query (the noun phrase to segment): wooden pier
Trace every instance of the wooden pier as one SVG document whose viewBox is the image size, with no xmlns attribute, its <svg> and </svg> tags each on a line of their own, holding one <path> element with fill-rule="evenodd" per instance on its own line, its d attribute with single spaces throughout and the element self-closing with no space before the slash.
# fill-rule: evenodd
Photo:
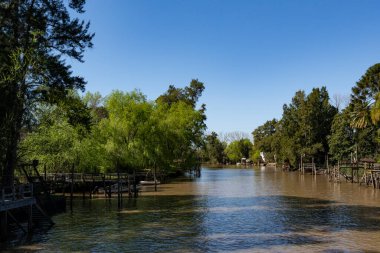
<svg viewBox="0 0 380 253">
<path fill-rule="evenodd" d="M 20 183 L 32 183 L 37 191 L 47 195 L 61 193 L 64 195 L 68 192 L 72 197 L 73 193 L 82 193 L 83 197 L 96 195 L 100 192 L 106 197 L 111 197 L 115 187 L 120 188 L 118 194 L 120 196 L 120 191 L 128 188 L 128 193 L 130 197 L 137 197 L 138 188 L 137 186 L 140 180 L 146 180 L 149 173 L 148 171 L 133 171 L 133 173 L 75 173 L 75 169 L 74 165 L 70 168 L 71 172 L 57 173 L 47 173 L 45 165 L 41 170 L 37 170 L 38 161 L 34 161 L 30 163 L 20 165 L 20 171 L 22 172 L 17 178 Z M 158 176 L 162 182 L 162 175 L 154 173 L 154 177 Z"/>
<path fill-rule="evenodd" d="M 376 163 L 371 159 L 362 159 L 358 162 L 352 161 L 340 161 L 334 166 L 329 170 L 329 175 L 330 181 L 335 182 L 340 182 L 343 177 L 347 182 L 363 184 L 367 186 L 371 186 L 375 188 L 380 188 L 380 164 Z"/>
<path fill-rule="evenodd" d="M 33 184 L 23 184 L 18 186 L 8 187 L 1 187 L 0 204 L 0 237 L 1 241 L 6 240 L 8 236 L 8 232 L 10 223 L 14 224 L 17 227 L 25 233 L 30 233 L 33 228 L 33 224 L 37 222 L 35 217 L 42 217 L 47 220 L 50 224 L 54 224 L 51 220 L 39 206 L 33 192 Z M 22 222 L 22 221 L 26 219 L 27 223 L 26 229 Z M 15 213 L 19 213 L 20 209 L 23 217 L 20 217 L 20 215 L 15 215 Z M 36 214 L 37 211 L 39 215 Z"/>
<path fill-rule="evenodd" d="M 316 163 L 314 162 L 314 158 L 312 157 L 310 162 L 305 162 L 304 160 L 305 156 L 304 153 L 301 157 L 299 165 L 299 171 L 304 174 L 307 172 L 309 172 L 314 175 L 317 175 L 321 170 L 321 168 L 317 167 Z"/>
<path fill-rule="evenodd" d="M 103 195 L 106 197 L 111 197 L 113 192 L 115 194 L 114 188 L 120 186 L 122 191 L 126 189 L 130 196 L 137 194 L 137 186 L 140 180 L 145 180 L 146 176 L 146 173 L 136 173 L 132 174 L 126 173 L 45 173 L 43 179 L 44 183 L 47 187 L 49 192 L 54 193 L 59 193 L 65 194 L 74 192 L 81 193 L 85 196 L 93 197 L 93 195 Z"/>
<path fill-rule="evenodd" d="M 20 185 L 16 187 L 5 187 L 1 189 L 1 197 L 0 212 L 2 212 L 22 207 L 35 204 L 36 202 L 35 198 L 33 196 L 33 185 L 31 184 L 27 184 L 25 185 Z"/>
<path fill-rule="evenodd" d="M 313 157 L 310 162 L 304 162 L 305 155 L 301 155 L 299 166 L 299 171 L 304 174 L 304 173 L 309 172 L 314 175 L 323 173 L 328 174 L 330 182 L 335 182 L 340 183 L 342 178 L 346 180 L 346 182 L 364 184 L 367 186 L 372 186 L 376 188 L 380 189 L 380 164 L 375 162 L 375 160 L 368 158 L 364 158 L 357 161 L 352 159 L 350 160 L 345 160 L 339 161 L 335 166 L 329 166 L 327 155 L 326 158 L 325 168 L 320 168 L 315 165 Z"/>
</svg>

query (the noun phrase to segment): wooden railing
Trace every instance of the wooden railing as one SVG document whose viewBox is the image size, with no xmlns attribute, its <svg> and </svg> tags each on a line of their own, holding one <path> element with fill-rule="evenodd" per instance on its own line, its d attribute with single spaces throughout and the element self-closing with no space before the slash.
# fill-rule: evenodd
<svg viewBox="0 0 380 253">
<path fill-rule="evenodd" d="M 19 185 L 11 187 L 2 187 L 1 190 L 1 194 L 0 199 L 2 204 L 6 204 L 4 203 L 10 201 L 15 201 L 20 199 L 29 198 L 33 197 L 33 184 L 21 184 L 23 185 Z"/>
<path fill-rule="evenodd" d="M 101 173 L 97 174 L 85 173 L 48 173 L 47 172 L 45 181 L 64 181 L 68 182 L 72 181 L 77 182 L 82 182 L 111 180 L 115 180 L 119 177 L 117 173 L 104 173 L 106 174 Z M 119 175 L 121 179 L 126 179 L 124 178 L 132 177 L 133 175 L 126 173 L 120 173 Z"/>
</svg>

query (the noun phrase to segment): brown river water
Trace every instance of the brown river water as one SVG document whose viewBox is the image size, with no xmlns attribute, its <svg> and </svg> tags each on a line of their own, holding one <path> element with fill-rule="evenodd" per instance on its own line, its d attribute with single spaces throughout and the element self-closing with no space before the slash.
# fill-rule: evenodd
<svg viewBox="0 0 380 253">
<path fill-rule="evenodd" d="M 330 183 L 325 175 L 303 175 L 296 172 L 284 172 L 273 168 L 211 169 L 203 168 L 201 178 L 185 178 L 169 184 L 160 185 L 157 193 L 148 188 L 136 199 L 124 199 L 123 208 L 118 210 L 116 200 L 96 199 L 83 200 L 79 198 L 74 201 L 73 210 L 53 217 L 56 225 L 47 231 L 35 233 L 32 238 L 10 242 L 4 252 L 234 252 L 380 252 L 380 190 L 349 183 Z"/>
</svg>

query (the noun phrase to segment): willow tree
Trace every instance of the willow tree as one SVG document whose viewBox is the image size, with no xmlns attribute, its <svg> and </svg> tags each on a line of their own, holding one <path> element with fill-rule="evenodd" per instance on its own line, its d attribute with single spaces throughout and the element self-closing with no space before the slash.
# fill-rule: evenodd
<svg viewBox="0 0 380 253">
<path fill-rule="evenodd" d="M 167 170 L 176 171 L 181 171 L 192 168 L 200 163 L 200 159 L 198 151 L 203 143 L 203 138 L 205 127 L 204 119 L 205 119 L 204 111 L 195 109 L 190 105 L 183 101 L 178 101 L 170 106 L 159 103 L 157 105 L 161 117 L 158 123 L 158 127 L 162 133 L 161 137 L 161 141 L 158 146 L 162 151 L 164 155 L 162 156 L 168 164 Z"/>
<path fill-rule="evenodd" d="M 148 101 L 145 95 L 137 91 L 129 92 L 115 91 L 105 99 L 105 107 L 108 113 L 108 117 L 103 119 L 99 122 L 100 136 L 102 136 L 104 148 L 107 153 L 109 168 L 111 170 L 116 169 L 127 171 L 157 168 L 164 172 L 182 171 L 194 165 L 198 160 L 196 149 L 200 146 L 205 127 L 204 122 L 204 115 L 203 111 L 194 109 L 192 104 L 179 100 L 168 103 L 157 100 L 156 102 Z"/>
<path fill-rule="evenodd" d="M 252 142 L 248 139 L 242 139 L 232 142 L 226 147 L 225 152 L 229 160 L 233 162 L 239 162 L 243 158 L 250 158 L 253 147 L 253 146 Z"/>
<path fill-rule="evenodd" d="M 180 169 L 190 168 L 199 163 L 201 159 L 198 152 L 203 144 L 203 138 L 206 127 L 205 121 L 206 117 L 205 113 L 206 107 L 203 103 L 198 110 L 197 103 L 205 88 L 204 84 L 196 79 L 193 79 L 188 86 L 181 88 L 177 88 L 171 85 L 167 91 L 156 99 L 156 104 L 162 116 L 159 125 L 165 135 L 170 136 L 170 141 L 164 141 L 166 146 L 162 146 L 163 150 L 169 151 L 168 155 L 162 156 L 167 158 L 170 162 L 170 166 L 173 170 Z"/>
<path fill-rule="evenodd" d="M 67 7 L 66 1 L 60 0 L 7 0 L 0 3 L 0 100 L 1 155 L 1 163 L 3 179 L 3 184 L 8 185 L 13 184 L 13 177 L 17 159 L 17 148 L 20 137 L 20 130 L 28 118 L 28 112 L 33 111 L 33 104 L 37 101 L 46 101 L 54 103 L 65 97 L 68 89 L 84 89 L 85 82 L 83 78 L 72 75 L 71 66 L 66 63 L 64 59 L 71 58 L 83 63 L 83 54 L 86 48 L 92 47 L 92 39 L 94 35 L 89 32 L 89 23 L 70 17 L 69 8 L 79 13 L 83 13 L 84 0 L 70 0 Z"/>
<path fill-rule="evenodd" d="M 105 101 L 105 107 L 108 112 L 108 118 L 102 119 L 100 122 L 100 132 L 104 139 L 104 145 L 107 152 L 109 163 L 109 169 L 113 169 L 130 171 L 133 169 L 143 168 L 145 160 L 144 157 L 144 148 L 150 124 L 150 119 L 153 107 L 152 103 L 148 102 L 145 96 L 140 92 L 136 91 L 130 92 L 114 91 L 109 95 Z"/>
</svg>

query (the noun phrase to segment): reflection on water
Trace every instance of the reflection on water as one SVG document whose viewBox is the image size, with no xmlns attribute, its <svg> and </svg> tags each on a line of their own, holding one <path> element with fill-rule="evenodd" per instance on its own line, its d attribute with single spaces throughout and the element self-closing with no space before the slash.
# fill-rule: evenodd
<svg viewBox="0 0 380 253">
<path fill-rule="evenodd" d="M 123 210 L 118 210 L 116 201 L 103 199 L 83 200 L 79 199 L 75 201 L 74 212 L 63 214 L 53 217 L 57 225 L 47 232 L 35 235 L 32 240 L 25 245 L 14 248 L 9 251 L 34 251 L 49 252 L 53 251 L 102 252 L 213 252 L 227 251 L 246 252 L 258 251 L 289 252 L 302 251 L 306 252 L 367 251 L 376 252 L 380 247 L 380 210 L 379 191 L 373 189 L 345 183 L 339 184 L 330 183 L 325 176 L 301 175 L 297 173 L 286 173 L 272 169 L 203 169 L 201 178 L 181 181 L 174 183 L 160 186 L 158 193 L 146 191 L 137 199 L 125 200 Z"/>
</svg>

